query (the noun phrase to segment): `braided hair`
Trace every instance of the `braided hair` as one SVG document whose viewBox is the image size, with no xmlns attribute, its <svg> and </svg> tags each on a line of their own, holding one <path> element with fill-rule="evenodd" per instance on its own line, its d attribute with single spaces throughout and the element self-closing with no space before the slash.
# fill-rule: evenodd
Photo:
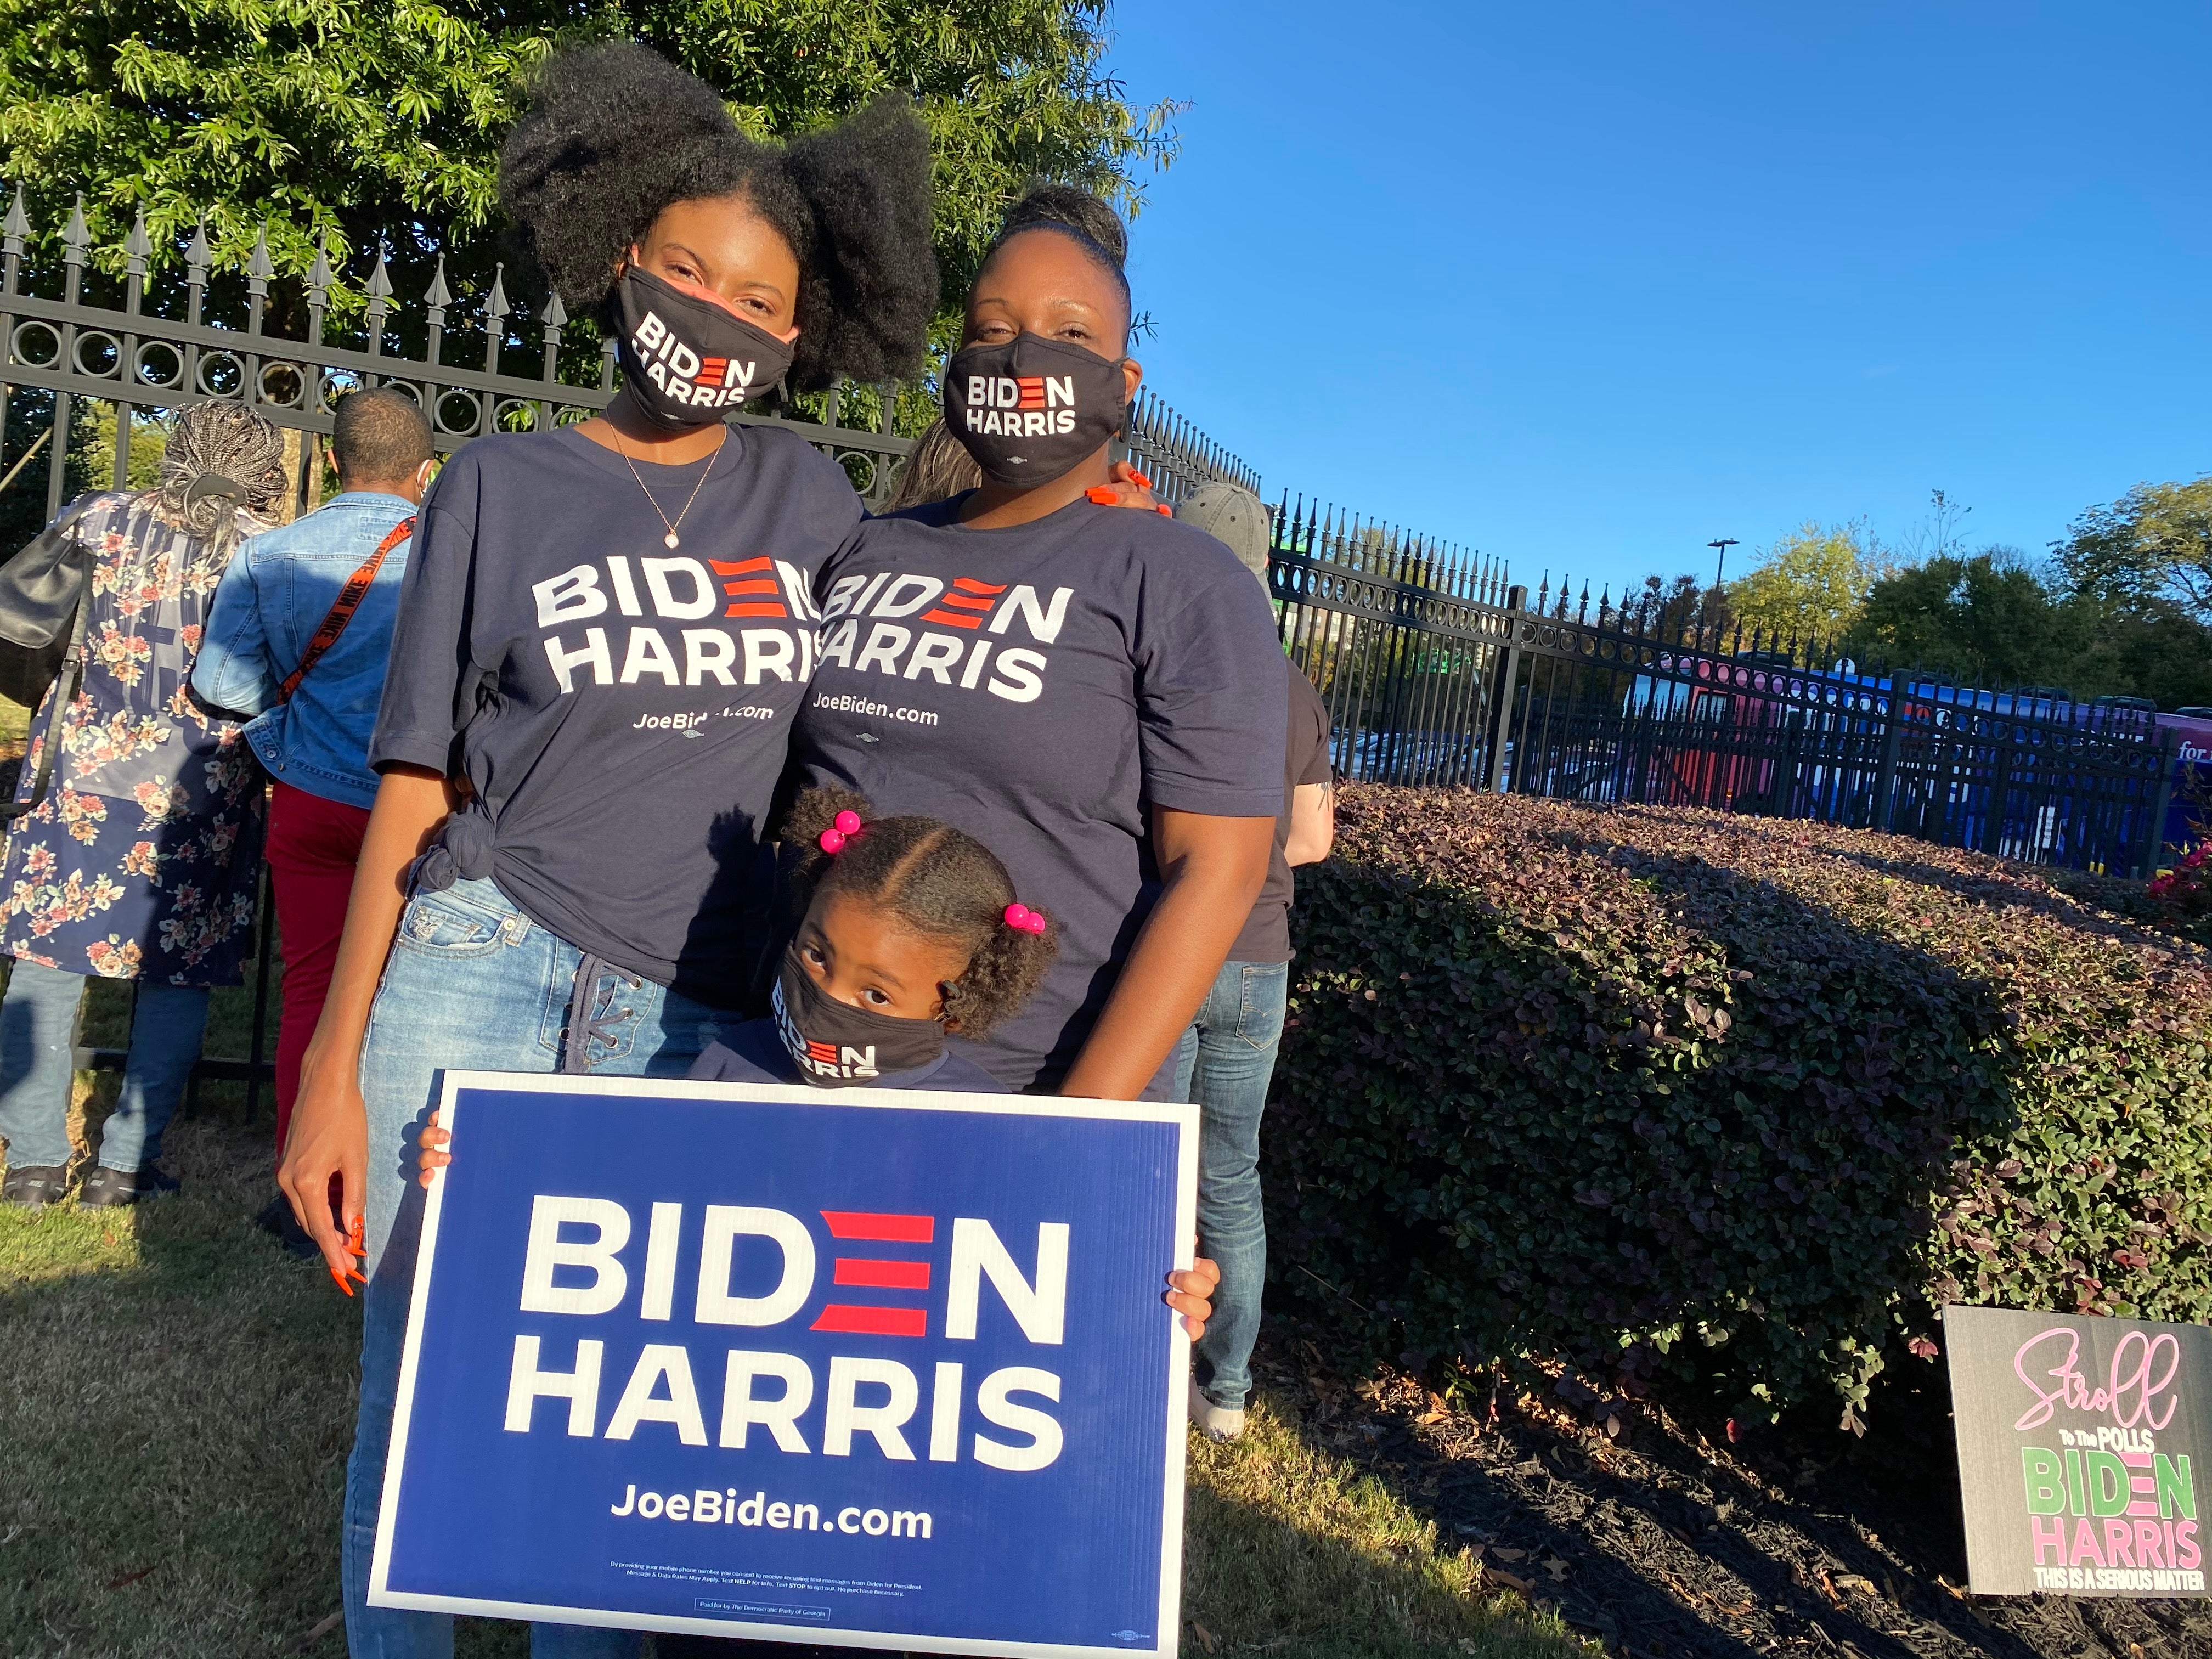
<svg viewBox="0 0 2212 1659">
<path fill-rule="evenodd" d="M 784 845 L 799 849 L 793 878 L 810 899 L 826 893 L 844 893 L 890 915 L 918 935 L 951 942 L 969 954 L 969 965 L 958 978 L 944 988 L 944 1020 L 966 1038 L 979 1038 L 1018 1009 L 1036 989 L 1058 952 L 1058 927 L 1048 918 L 1042 934 L 1010 926 L 1005 912 L 1018 901 L 1013 883 L 1000 860 L 972 836 L 937 819 L 917 816 L 872 818 L 866 799 L 847 790 L 817 787 L 798 795 L 781 829 Z M 844 811 L 858 814 L 864 825 L 834 855 L 822 851 L 818 838 Z"/>
<path fill-rule="evenodd" d="M 786 240 L 799 264 L 795 360 L 787 381 L 797 391 L 824 389 L 842 374 L 866 382 L 908 378 L 920 364 L 940 293 L 931 238 L 931 161 L 928 132 L 901 94 L 883 95 L 837 125 L 777 145 L 744 137 L 711 86 L 639 44 L 613 40 L 556 52 L 533 82 L 532 104 L 501 148 L 498 194 L 524 247 L 569 306 L 598 311 L 604 326 L 614 332 L 615 265 L 670 205 L 684 201 L 738 194 Z"/>
<path fill-rule="evenodd" d="M 157 483 L 143 499 L 148 508 L 159 520 L 209 544 L 207 554 L 196 562 L 219 569 L 240 538 L 240 509 L 267 526 L 288 485 L 282 431 L 264 417 L 240 402 L 211 398 L 184 408 L 165 444 Z"/>
</svg>

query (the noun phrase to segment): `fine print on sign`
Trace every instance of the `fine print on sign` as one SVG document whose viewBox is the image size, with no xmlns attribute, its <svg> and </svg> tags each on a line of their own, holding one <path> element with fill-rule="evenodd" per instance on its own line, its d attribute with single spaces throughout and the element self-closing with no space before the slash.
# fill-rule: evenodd
<svg viewBox="0 0 2212 1659">
<path fill-rule="evenodd" d="M 1173 1654 L 1178 1626 L 1186 1337 L 1160 1299 L 1167 1271 L 1188 1265 L 1194 1221 L 1196 1128 L 1194 1108 L 1024 1097 L 447 1073 L 443 1108 L 454 1158 L 428 1195 L 368 1599 L 383 1605 L 580 1624 L 964 1654 Z"/>
<path fill-rule="evenodd" d="M 2212 1330 L 2148 1322 L 1952 1305 L 1944 1313 L 1972 1589 L 1976 1595 L 2056 1592 L 2087 1595 L 2202 1596 L 2207 1589 L 2194 1474 L 2212 1444 Z"/>
</svg>

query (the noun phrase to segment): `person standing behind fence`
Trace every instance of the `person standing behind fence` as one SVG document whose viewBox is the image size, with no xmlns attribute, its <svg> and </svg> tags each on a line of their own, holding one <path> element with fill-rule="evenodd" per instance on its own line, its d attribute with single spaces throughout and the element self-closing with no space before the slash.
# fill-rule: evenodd
<svg viewBox="0 0 2212 1659">
<path fill-rule="evenodd" d="M 1294 889 L 1291 867 L 1325 859 L 1334 841 L 1334 813 L 1328 711 L 1306 675 L 1285 659 L 1290 707 L 1282 814 L 1277 821 L 1265 886 L 1177 1051 L 1177 1097 L 1201 1107 L 1199 1224 L 1202 1247 L 1222 1273 L 1214 1318 L 1196 1350 L 1188 1405 L 1192 1419 L 1215 1438 L 1231 1439 L 1243 1433 L 1251 1353 L 1260 1323 L 1267 1249 L 1258 1160 L 1260 1126 L 1284 1024 L 1291 950 L 1287 915 Z M 1273 520 L 1256 494 L 1233 484 L 1217 483 L 1202 486 L 1177 508 L 1177 518 L 1219 538 L 1266 586 Z"/>
<path fill-rule="evenodd" d="M 413 397 L 387 387 L 350 393 L 336 405 L 331 446 L 342 493 L 309 515 L 246 542 L 217 586 L 191 686 L 206 704 L 249 719 L 243 735 L 273 780 L 266 845 L 284 959 L 283 1010 L 276 1060 L 276 1148 L 281 1152 L 298 1088 L 301 1060 L 326 994 L 377 781 L 368 764 L 368 743 L 380 703 L 416 508 L 434 469 L 432 433 Z"/>
<path fill-rule="evenodd" d="M 211 987 L 238 983 L 252 945 L 263 813 L 261 773 L 237 726 L 197 708 L 186 688 L 213 590 L 240 538 L 266 528 L 287 484 L 280 432 L 239 403 L 205 402 L 185 410 L 166 446 L 158 486 L 145 493 L 100 492 L 72 506 L 61 521 L 92 550 L 80 689 L 64 715 L 49 793 L 15 824 L 0 866 L 0 951 L 14 960 L 0 1022 L 0 1128 L 10 1160 L 0 1200 L 38 1209 L 62 1197 L 72 1149 L 67 1129 L 76 1041 L 87 975 L 137 981 L 129 1051 L 120 1096 L 101 1133 L 99 1161 L 79 1193 L 84 1206 L 125 1205 L 179 1185 L 154 1164 L 201 1048 Z M 33 799 L 40 768 L 37 747 L 23 764 L 16 799 Z"/>
</svg>

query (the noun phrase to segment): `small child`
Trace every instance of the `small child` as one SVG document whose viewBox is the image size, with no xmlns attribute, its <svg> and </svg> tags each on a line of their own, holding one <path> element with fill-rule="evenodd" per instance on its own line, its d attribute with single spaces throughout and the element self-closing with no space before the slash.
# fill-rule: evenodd
<svg viewBox="0 0 2212 1659">
<path fill-rule="evenodd" d="M 819 787 L 799 794 L 784 823 L 784 843 L 802 849 L 792 878 L 808 902 L 771 994 L 772 1016 L 727 1025 L 687 1073 L 694 1080 L 1006 1093 L 1005 1085 L 945 1046 L 948 1031 L 978 1037 L 1020 1006 L 1036 988 L 1058 951 L 1049 919 L 1015 900 L 1012 879 L 996 857 L 970 836 L 934 819 L 914 816 L 869 821 L 867 802 L 849 792 Z M 420 1182 L 450 1164 L 449 1134 L 434 1115 L 420 1137 Z"/>
<path fill-rule="evenodd" d="M 846 791 L 817 787 L 799 795 L 783 825 L 784 845 L 800 849 L 793 880 L 807 902 L 804 917 L 781 963 L 771 1000 L 773 1016 L 727 1028 L 690 1070 L 693 1079 L 1005 1093 L 988 1072 L 945 1048 L 949 1031 L 975 1039 L 1018 1009 L 1036 989 L 1058 951 L 1048 918 L 1018 902 L 1011 878 L 994 854 L 964 832 L 927 817 L 870 819 L 866 801 Z"/>
</svg>

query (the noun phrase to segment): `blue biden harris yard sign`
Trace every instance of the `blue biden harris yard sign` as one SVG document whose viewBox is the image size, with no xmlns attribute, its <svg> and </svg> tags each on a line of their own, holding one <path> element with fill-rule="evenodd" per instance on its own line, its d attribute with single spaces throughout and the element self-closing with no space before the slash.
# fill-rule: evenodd
<svg viewBox="0 0 2212 1659">
<path fill-rule="evenodd" d="M 1160 1298 L 1164 1273 L 1190 1260 L 1197 1137 L 1193 1109 L 1070 1100 L 447 1073 L 443 1103 L 454 1157 L 428 1195 L 371 1580 L 372 1603 L 536 1620 L 970 1654 L 1172 1654 L 1177 1626 L 1187 1338 Z"/>
</svg>

